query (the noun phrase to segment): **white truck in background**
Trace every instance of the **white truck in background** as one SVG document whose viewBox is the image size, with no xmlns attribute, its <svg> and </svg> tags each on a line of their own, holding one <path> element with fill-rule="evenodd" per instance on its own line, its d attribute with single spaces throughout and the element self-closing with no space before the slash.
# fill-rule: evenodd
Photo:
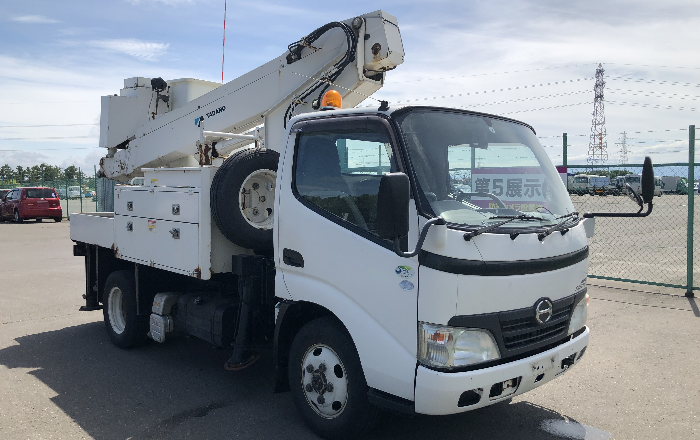
<svg viewBox="0 0 700 440">
<path fill-rule="evenodd" d="M 117 185 L 114 196 L 115 212 L 75 214 L 70 218 L 74 254 L 86 258 L 85 310 L 102 310 L 110 340 L 121 348 L 135 347 L 149 338 L 161 343 L 185 333 L 233 351 L 225 368 L 236 371 L 254 364 L 262 350 L 271 350 L 276 367 L 275 391 L 289 390 L 305 423 L 323 438 L 356 438 L 369 429 L 382 409 L 413 414 L 451 414 L 488 406 L 536 388 L 563 374 L 581 359 L 588 344 L 586 279 L 588 256 L 587 239 L 593 232 L 593 214 L 578 215 L 557 172 L 529 125 L 503 117 L 456 109 L 433 107 L 392 107 L 383 100 L 373 107 L 353 108 L 383 86 L 386 72 L 403 63 L 403 49 L 396 19 L 382 10 L 324 26 L 289 46 L 287 53 L 224 85 L 194 80 L 167 81 L 137 77 L 127 80 L 119 96 L 103 96 L 100 145 L 108 149 L 100 173 L 121 183 L 143 175 L 144 186 Z M 537 209 L 508 206 L 492 191 L 498 187 L 513 201 L 529 192 L 537 196 Z M 651 197 L 644 191 L 639 214 L 600 214 L 612 216 L 642 216 L 651 213 Z M 452 170 L 461 170 L 461 190 L 450 184 Z M 476 170 L 474 163 L 489 163 L 490 173 Z"/>
<path fill-rule="evenodd" d="M 662 176 L 658 178 L 661 182 L 661 189 L 662 193 L 688 195 L 688 184 L 687 179 L 682 177 L 676 176 Z"/>
</svg>

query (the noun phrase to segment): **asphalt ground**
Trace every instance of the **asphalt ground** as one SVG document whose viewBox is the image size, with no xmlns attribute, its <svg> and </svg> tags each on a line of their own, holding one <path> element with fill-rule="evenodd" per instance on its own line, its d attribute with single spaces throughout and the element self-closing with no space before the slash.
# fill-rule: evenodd
<svg viewBox="0 0 700 440">
<path fill-rule="evenodd" d="M 297 415 L 289 393 L 272 394 L 273 369 L 269 356 L 242 372 L 227 372 L 222 366 L 231 354 L 193 338 L 181 338 L 128 351 L 115 348 L 108 340 L 100 312 L 79 312 L 84 283 L 82 258 L 72 256 L 68 222 L 0 223 L 0 389 L 0 439 L 185 439 L 315 439 Z M 603 439 L 700 439 L 698 412 L 700 407 L 700 312 L 697 301 L 676 295 L 647 293 L 644 286 L 626 283 L 603 286 L 592 280 L 590 313 L 591 343 L 582 361 L 563 376 L 513 401 L 466 413 L 440 417 L 387 415 L 367 439 Z"/>
</svg>

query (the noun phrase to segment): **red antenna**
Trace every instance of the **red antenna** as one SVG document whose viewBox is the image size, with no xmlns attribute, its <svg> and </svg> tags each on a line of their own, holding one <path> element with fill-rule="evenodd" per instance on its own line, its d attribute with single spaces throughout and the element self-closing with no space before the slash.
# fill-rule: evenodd
<svg viewBox="0 0 700 440">
<path fill-rule="evenodd" d="M 223 41 L 222 46 L 222 85 L 224 82 L 224 64 L 225 48 L 225 44 L 226 14 L 226 0 L 225 0 L 224 21 Z"/>
</svg>

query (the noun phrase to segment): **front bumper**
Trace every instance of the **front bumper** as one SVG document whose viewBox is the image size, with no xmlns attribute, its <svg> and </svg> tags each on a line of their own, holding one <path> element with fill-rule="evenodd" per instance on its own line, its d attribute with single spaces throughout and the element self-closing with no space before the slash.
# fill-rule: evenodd
<svg viewBox="0 0 700 440">
<path fill-rule="evenodd" d="M 547 351 L 516 361 L 479 370 L 455 373 L 438 372 L 422 366 L 417 367 L 415 391 L 415 413 L 435 415 L 444 415 L 468 411 L 489 405 L 514 396 L 522 394 L 546 383 L 567 371 L 572 365 L 565 365 L 569 363 L 577 364 L 589 342 L 589 331 L 587 327 L 584 332 L 574 339 Z M 505 390 L 501 395 L 492 398 L 488 397 L 493 386 L 516 378 L 517 387 L 514 392 Z M 461 395 L 473 390 L 482 395 L 478 399 L 463 399 L 462 406 L 459 405 Z M 475 396 L 474 392 L 468 395 Z"/>
</svg>

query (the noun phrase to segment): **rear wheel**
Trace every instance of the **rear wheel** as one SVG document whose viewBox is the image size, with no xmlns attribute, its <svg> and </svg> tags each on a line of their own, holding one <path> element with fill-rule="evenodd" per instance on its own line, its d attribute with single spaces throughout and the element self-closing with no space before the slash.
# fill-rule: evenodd
<svg viewBox="0 0 700 440">
<path fill-rule="evenodd" d="M 291 347 L 288 374 L 294 402 L 304 421 L 315 433 L 324 438 L 343 439 L 357 438 L 372 428 L 379 415 L 379 409 L 369 402 L 367 395 L 368 389 L 358 354 L 353 342 L 344 327 L 336 320 L 329 317 L 317 319 L 303 327 L 295 337 Z"/>
<path fill-rule="evenodd" d="M 106 280 L 103 296 L 103 313 L 106 329 L 112 342 L 120 348 L 131 348 L 142 344 L 146 341 L 149 321 L 149 315 L 138 316 L 137 311 L 134 272 L 127 270 L 112 272 Z"/>
<path fill-rule="evenodd" d="M 62 221 L 62 217 L 57 217 L 55 218 L 54 219 L 55 222 L 60 222 Z"/>
<path fill-rule="evenodd" d="M 38 222 L 42 222 L 43 219 L 39 218 L 36 218 L 35 221 Z"/>
</svg>

